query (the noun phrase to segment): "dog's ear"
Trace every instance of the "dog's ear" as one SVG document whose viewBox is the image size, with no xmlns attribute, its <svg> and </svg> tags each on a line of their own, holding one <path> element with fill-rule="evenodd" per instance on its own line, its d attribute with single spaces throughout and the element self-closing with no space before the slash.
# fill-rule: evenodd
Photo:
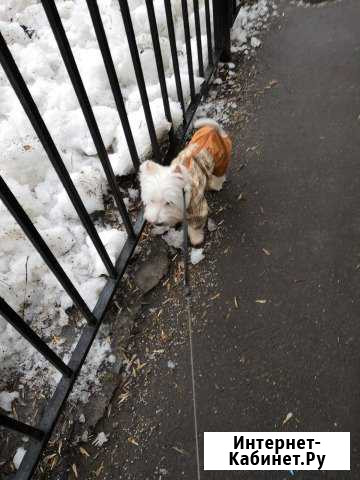
<svg viewBox="0 0 360 480">
<path fill-rule="evenodd" d="M 175 174 L 179 174 L 181 175 L 183 174 L 182 167 L 180 165 L 176 165 L 173 169 L 173 173 Z"/>
<path fill-rule="evenodd" d="M 188 183 L 189 176 L 189 172 L 187 168 L 183 165 L 177 165 L 174 167 L 172 167 L 172 174 L 176 177 L 183 181 L 185 184 Z"/>
<path fill-rule="evenodd" d="M 185 169 L 182 165 L 177 165 L 171 168 L 171 170 L 173 175 L 178 178 L 182 180 L 184 179 Z"/>
<path fill-rule="evenodd" d="M 159 166 L 158 164 L 150 160 L 143 162 L 140 166 L 140 172 L 142 173 L 149 174 L 153 174 L 158 170 Z"/>
</svg>

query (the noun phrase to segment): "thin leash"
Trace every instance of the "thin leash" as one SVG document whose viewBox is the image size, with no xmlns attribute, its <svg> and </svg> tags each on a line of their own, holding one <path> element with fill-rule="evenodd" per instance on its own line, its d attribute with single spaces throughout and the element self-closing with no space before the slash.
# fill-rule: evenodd
<svg viewBox="0 0 360 480">
<path fill-rule="evenodd" d="M 183 190 L 183 249 L 184 271 L 184 284 L 186 308 L 188 320 L 189 346 L 190 350 L 190 362 L 191 368 L 192 390 L 194 423 L 194 430 L 196 451 L 197 469 L 197 480 L 201 480 L 200 465 L 200 456 L 199 449 L 198 428 L 197 413 L 196 390 L 196 385 L 194 367 L 194 355 L 192 331 L 191 299 L 191 294 L 189 281 L 188 262 L 188 224 L 186 214 L 186 205 L 185 190 Z"/>
</svg>

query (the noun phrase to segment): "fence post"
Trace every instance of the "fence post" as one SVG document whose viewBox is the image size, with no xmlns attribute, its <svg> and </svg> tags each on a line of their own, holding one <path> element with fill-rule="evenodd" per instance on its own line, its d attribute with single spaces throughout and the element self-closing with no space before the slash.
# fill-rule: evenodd
<svg viewBox="0 0 360 480">
<path fill-rule="evenodd" d="M 231 59 L 231 44 L 230 33 L 232 22 L 232 15 L 233 7 L 232 0 L 213 0 L 214 33 L 215 49 L 216 54 L 220 54 L 220 61 L 225 62 L 229 62 Z"/>
</svg>

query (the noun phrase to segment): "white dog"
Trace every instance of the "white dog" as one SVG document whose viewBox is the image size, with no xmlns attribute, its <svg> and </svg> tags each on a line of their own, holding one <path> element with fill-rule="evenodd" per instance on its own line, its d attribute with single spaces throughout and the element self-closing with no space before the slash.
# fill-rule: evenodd
<svg viewBox="0 0 360 480">
<path fill-rule="evenodd" d="M 163 166 L 151 161 L 144 162 L 140 168 L 140 180 L 142 200 L 145 208 L 144 217 L 149 223 L 159 226 L 173 226 L 183 221 L 183 189 L 185 192 L 186 211 L 189 227 L 189 238 L 193 246 L 201 244 L 204 239 L 204 227 L 206 223 L 208 212 L 208 206 L 204 195 L 206 190 L 221 190 L 230 159 L 232 143 L 230 139 L 218 123 L 210 119 L 200 119 L 194 125 L 197 130 L 189 143 L 172 162 L 170 166 Z"/>
</svg>

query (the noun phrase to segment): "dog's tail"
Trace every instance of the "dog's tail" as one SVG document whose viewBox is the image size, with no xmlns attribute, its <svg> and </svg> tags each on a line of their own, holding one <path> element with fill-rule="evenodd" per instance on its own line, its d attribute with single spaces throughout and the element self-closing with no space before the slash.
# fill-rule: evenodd
<svg viewBox="0 0 360 480">
<path fill-rule="evenodd" d="M 201 128 L 205 126 L 210 126 L 214 128 L 219 132 L 221 136 L 227 136 L 226 132 L 224 130 L 218 122 L 210 118 L 201 118 L 194 121 L 194 128 L 197 129 Z"/>
</svg>

